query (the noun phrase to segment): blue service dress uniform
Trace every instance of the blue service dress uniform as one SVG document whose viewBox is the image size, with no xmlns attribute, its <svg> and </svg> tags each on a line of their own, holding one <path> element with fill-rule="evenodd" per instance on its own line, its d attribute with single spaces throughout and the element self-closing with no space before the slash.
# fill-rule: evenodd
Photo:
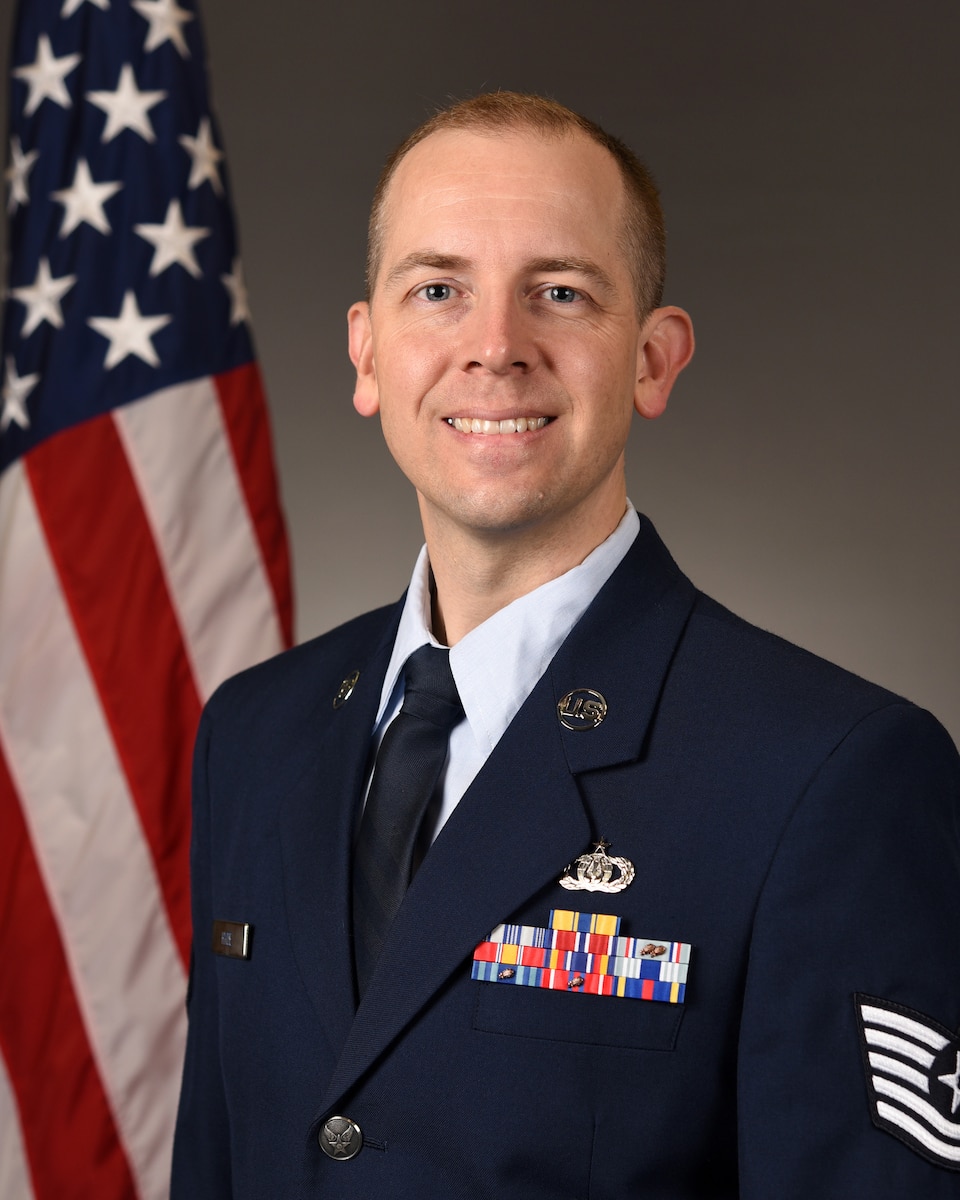
<svg viewBox="0 0 960 1200">
<path fill-rule="evenodd" d="M 174 1158 L 173 1200 L 360 1198 L 583 1200 L 738 1198 L 742 1200 L 942 1200 L 960 1193 L 960 876 L 960 767 L 949 737 L 917 707 L 741 621 L 692 587 L 645 519 L 633 547 L 568 637 L 434 843 L 404 900 L 359 1009 L 354 1000 L 349 899 L 351 845 L 380 692 L 401 609 L 381 609 L 228 681 L 207 706 L 197 744 L 192 872 L 195 933 L 188 1045 Z M 618 917 L 621 934 L 690 945 L 682 1003 L 473 979 L 473 953 L 501 923 L 546 929 L 557 909 Z M 635 868 L 630 886 L 612 894 L 565 890 L 558 882 L 566 867 L 602 838 Z M 568 730 L 557 717 L 566 696 L 586 689 L 604 698 L 603 722 Z M 247 955 L 210 943 L 215 921 L 248 929 Z"/>
</svg>

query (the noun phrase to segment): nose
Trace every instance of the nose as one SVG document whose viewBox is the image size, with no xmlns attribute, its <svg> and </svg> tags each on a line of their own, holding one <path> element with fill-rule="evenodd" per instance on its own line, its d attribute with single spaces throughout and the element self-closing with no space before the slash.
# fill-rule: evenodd
<svg viewBox="0 0 960 1200">
<path fill-rule="evenodd" d="M 537 365 L 540 355 L 532 326 L 532 315 L 526 311 L 521 299 L 514 295 L 478 298 L 473 310 L 462 325 L 463 339 L 462 347 L 464 368 L 469 371 L 488 371 L 495 374 L 527 373 Z"/>
</svg>

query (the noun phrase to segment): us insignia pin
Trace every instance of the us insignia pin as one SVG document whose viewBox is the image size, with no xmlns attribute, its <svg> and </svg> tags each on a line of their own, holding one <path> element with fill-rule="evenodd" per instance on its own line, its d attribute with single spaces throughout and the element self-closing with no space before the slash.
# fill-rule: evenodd
<svg viewBox="0 0 960 1200">
<path fill-rule="evenodd" d="M 562 726 L 570 731 L 592 730 L 598 728 L 608 713 L 607 701 L 602 694 L 592 689 L 583 688 L 569 692 L 562 698 L 557 707 L 558 718 Z"/>
<path fill-rule="evenodd" d="M 567 890 L 578 890 L 617 893 L 628 887 L 635 877 L 635 865 L 627 858 L 606 855 L 606 851 L 610 844 L 602 839 L 596 843 L 594 851 L 582 855 L 567 867 L 558 882 Z"/>
</svg>

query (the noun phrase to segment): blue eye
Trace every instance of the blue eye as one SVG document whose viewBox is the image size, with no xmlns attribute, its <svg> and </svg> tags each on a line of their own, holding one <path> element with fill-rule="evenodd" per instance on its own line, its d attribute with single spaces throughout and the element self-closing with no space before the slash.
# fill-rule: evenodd
<svg viewBox="0 0 960 1200">
<path fill-rule="evenodd" d="M 424 286 L 418 293 L 428 300 L 436 302 L 450 299 L 452 295 L 452 289 L 450 285 L 439 283 L 434 283 Z"/>
<path fill-rule="evenodd" d="M 580 293 L 571 287 L 564 285 L 556 285 L 549 288 L 548 293 L 550 299 L 559 303 L 571 303 L 575 301 L 579 298 Z"/>
</svg>

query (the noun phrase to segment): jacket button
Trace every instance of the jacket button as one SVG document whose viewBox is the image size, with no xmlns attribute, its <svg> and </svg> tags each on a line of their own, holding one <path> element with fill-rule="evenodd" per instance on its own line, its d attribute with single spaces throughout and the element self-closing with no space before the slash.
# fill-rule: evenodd
<svg viewBox="0 0 960 1200">
<path fill-rule="evenodd" d="M 352 1120 L 343 1116 L 332 1116 L 324 1124 L 318 1134 L 318 1140 L 321 1150 L 330 1158 L 336 1160 L 348 1160 L 353 1158 L 360 1152 L 363 1142 L 363 1136 L 360 1127 Z"/>
</svg>

